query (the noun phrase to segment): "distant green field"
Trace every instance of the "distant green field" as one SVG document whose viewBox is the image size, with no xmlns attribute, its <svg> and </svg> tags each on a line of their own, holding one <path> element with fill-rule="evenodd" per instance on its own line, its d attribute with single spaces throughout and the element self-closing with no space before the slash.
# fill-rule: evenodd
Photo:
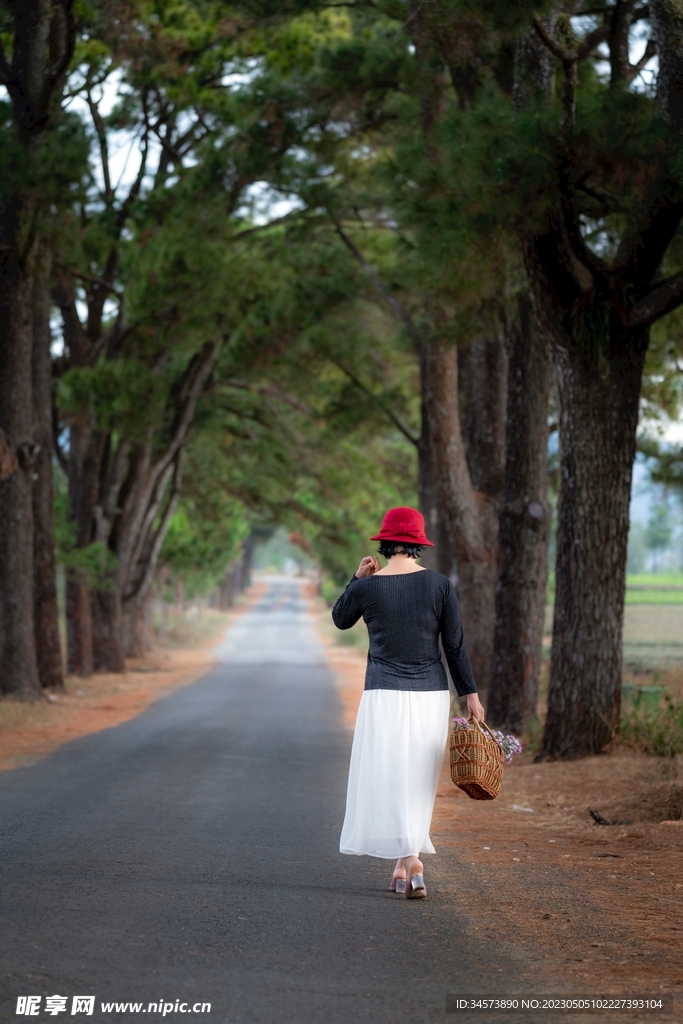
<svg viewBox="0 0 683 1024">
<path fill-rule="evenodd" d="M 627 575 L 626 605 L 640 604 L 683 604 L 683 574 L 650 574 Z"/>
<path fill-rule="evenodd" d="M 625 663 L 630 670 L 637 671 L 664 668 L 683 665 L 683 604 L 631 604 L 627 602 L 624 619 L 623 647 Z M 544 650 L 549 654 L 553 614 L 553 606 L 548 606 L 546 612 Z"/>
<path fill-rule="evenodd" d="M 628 605 L 639 604 L 683 604 L 683 588 L 675 590 L 634 589 L 627 588 L 625 602 Z"/>
<path fill-rule="evenodd" d="M 647 573 L 649 574 L 628 575 L 625 601 L 626 605 L 683 605 L 683 574 L 663 574 Z M 552 604 L 554 600 L 554 576 L 549 578 L 548 597 L 548 603 Z"/>
<path fill-rule="evenodd" d="M 683 588 L 683 573 L 679 574 L 669 574 L 650 573 L 646 574 L 627 574 L 627 586 L 644 586 L 649 587 L 672 586 Z"/>
</svg>

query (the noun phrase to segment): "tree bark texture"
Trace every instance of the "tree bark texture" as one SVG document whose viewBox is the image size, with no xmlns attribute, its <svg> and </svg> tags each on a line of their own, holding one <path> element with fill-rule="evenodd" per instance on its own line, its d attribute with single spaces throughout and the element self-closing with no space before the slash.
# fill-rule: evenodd
<svg viewBox="0 0 683 1024">
<path fill-rule="evenodd" d="M 241 562 L 240 590 L 244 590 L 251 585 L 252 579 L 253 559 L 255 547 L 255 538 L 252 532 L 245 540 L 243 544 L 243 550 Z"/>
<path fill-rule="evenodd" d="M 586 240 L 582 218 L 585 196 L 575 182 L 579 165 L 590 188 L 594 177 L 584 171 L 574 135 L 575 95 L 566 88 L 571 76 L 575 82 L 582 48 L 558 47 L 537 19 L 537 34 L 564 65 L 560 149 L 554 188 L 545 224 L 534 237 L 521 237 L 526 266 L 544 333 L 552 339 L 560 409 L 560 466 L 555 607 L 547 720 L 539 757 L 546 759 L 578 757 L 599 752 L 613 737 L 618 726 L 621 682 L 623 608 L 630 491 L 641 380 L 650 326 L 683 300 L 680 272 L 661 282 L 661 265 L 683 217 L 683 197 L 679 183 L 671 178 L 667 162 L 679 149 L 683 123 L 683 5 L 680 0 L 654 0 L 649 6 L 659 59 L 657 98 L 669 132 L 658 168 L 624 220 L 619 244 L 610 259 L 592 250 Z M 638 68 L 628 63 L 627 20 L 634 15 L 635 5 L 619 4 L 607 28 L 613 84 L 629 82 Z M 541 72 L 524 79 L 550 98 Z M 519 55 L 532 72 L 535 58 L 531 48 Z M 595 166 L 596 181 L 603 169 Z"/>
<path fill-rule="evenodd" d="M 151 588 L 144 598 L 136 602 L 136 615 L 124 621 L 124 635 L 127 657 L 142 657 L 153 648 L 154 624 L 154 612 L 155 600 L 154 593 Z"/>
<path fill-rule="evenodd" d="M 237 591 L 236 582 L 236 570 L 233 565 L 227 569 L 223 578 L 217 589 L 217 606 L 220 611 L 227 611 L 233 605 Z"/>
<path fill-rule="evenodd" d="M 94 523 L 99 489 L 101 465 L 107 443 L 107 436 L 103 432 L 94 430 L 89 423 L 75 417 L 70 421 L 68 463 L 69 499 L 70 511 L 75 529 L 76 548 L 81 549 L 87 547 L 94 539 Z M 90 581 L 84 575 L 71 568 L 67 573 L 67 672 L 87 676 L 93 672 L 93 617 L 90 594 Z"/>
<path fill-rule="evenodd" d="M 623 609 L 630 492 L 642 373 L 649 332 L 647 327 L 629 328 L 615 298 L 598 285 L 591 273 L 561 260 L 561 233 L 559 229 L 539 238 L 527 249 L 527 263 L 538 301 L 538 311 L 553 341 L 560 414 L 560 493 L 558 513 L 555 608 L 547 717 L 540 758 L 573 758 L 599 752 L 616 734 L 620 707 Z M 632 264 L 630 281 L 625 271 L 617 281 L 631 301 L 647 290 L 641 271 L 652 272 L 644 255 Z"/>
<path fill-rule="evenodd" d="M 498 522 L 496 499 L 482 491 L 475 491 L 470 476 L 459 417 L 458 396 L 458 348 L 439 342 L 430 344 L 426 365 L 429 381 L 429 411 L 435 479 L 450 544 L 457 562 L 459 598 L 466 642 L 478 688 L 485 698 L 488 689 L 493 643 Z"/>
<path fill-rule="evenodd" d="M 657 48 L 658 62 L 657 95 L 662 114 L 678 136 L 683 130 L 683 0 L 653 0 L 649 5 L 652 26 Z"/>
<path fill-rule="evenodd" d="M 152 647 L 154 596 L 151 585 L 144 595 L 127 603 L 123 610 L 123 644 L 126 657 L 142 657 Z"/>
<path fill-rule="evenodd" d="M 551 217 L 552 231 L 538 237 L 526 247 L 526 259 L 542 329 L 552 341 L 560 412 L 560 492 L 558 510 L 555 602 L 547 718 L 539 757 L 569 759 L 597 753 L 612 740 L 618 728 L 621 684 L 623 610 L 630 494 L 642 374 L 649 333 L 648 327 L 629 328 L 613 297 L 600 286 L 589 271 L 562 259 L 562 232 Z M 626 274 L 620 283 L 626 293 L 637 298 L 643 282 L 636 273 L 630 285 Z"/>
<path fill-rule="evenodd" d="M 108 434 L 96 429 L 86 417 L 70 416 L 68 421 L 69 439 L 66 467 L 68 479 L 70 516 L 74 527 L 76 549 L 85 549 L 96 539 L 97 515 L 103 463 L 109 448 Z M 93 613 L 90 594 L 90 579 L 72 569 L 67 572 L 67 672 L 87 676 L 93 672 Z M 82 326 L 77 312 L 75 294 L 72 284 L 63 274 L 58 274 L 54 290 L 54 300 L 62 312 L 64 342 L 68 355 L 70 368 L 81 368 L 91 365 L 90 341 Z"/>
<path fill-rule="evenodd" d="M 50 319 L 51 303 L 49 278 L 50 262 L 47 253 L 42 253 L 38 261 L 34 283 L 33 337 L 33 383 L 34 437 L 38 446 L 33 476 L 34 628 L 39 679 L 42 687 L 62 690 L 64 686 L 59 630 L 53 528 L 53 511 L 54 489 L 52 459 L 53 445 L 51 341 Z"/>
<path fill-rule="evenodd" d="M 93 652 L 93 671 L 98 672 L 108 672 L 119 673 L 125 671 L 125 661 L 123 639 L 123 620 L 120 596 L 113 584 L 111 589 L 95 588 L 91 591 L 92 640 Z"/>
<path fill-rule="evenodd" d="M 450 578 L 455 572 L 454 557 L 440 504 L 435 474 L 430 422 L 431 397 L 431 382 L 429 360 L 429 346 L 423 343 L 420 348 L 421 418 L 421 433 L 417 444 L 418 462 L 418 494 L 420 510 L 424 516 L 427 537 L 434 543 L 434 548 L 424 547 L 420 560 L 423 566 L 442 573 Z"/>
<path fill-rule="evenodd" d="M 505 338 L 502 329 L 496 337 L 478 340 L 458 347 L 458 366 L 460 393 L 464 397 L 463 437 L 470 477 L 475 490 L 496 499 L 502 494 L 505 468 L 506 419 L 508 360 Z"/>
<path fill-rule="evenodd" d="M 122 618 L 120 624 L 113 615 L 109 620 L 111 631 L 121 636 L 124 651 L 135 632 L 126 626 L 149 593 L 162 545 L 178 501 L 180 490 L 182 453 L 188 437 L 198 398 L 213 367 L 215 348 L 214 344 L 205 344 L 190 362 L 180 389 L 180 399 L 168 444 L 160 457 L 154 459 L 150 448 L 146 445 L 131 461 L 131 468 L 122 488 L 123 500 L 120 516 L 114 521 L 109 542 L 117 556 L 116 587 Z"/>
<path fill-rule="evenodd" d="M 627 340 L 607 363 L 589 359 L 575 349 L 556 348 L 555 356 L 560 410 L 560 466 L 561 486 L 558 510 L 555 613 L 553 631 L 548 710 L 540 757 L 568 759 L 598 753 L 614 738 L 619 722 L 621 681 L 623 612 L 630 498 L 641 381 L 646 344 L 629 344 Z"/>
<path fill-rule="evenodd" d="M 126 575 L 125 582 L 121 585 L 123 625 L 123 648 L 127 656 L 139 656 L 145 646 L 140 644 L 138 622 L 146 606 L 161 548 L 179 499 L 181 477 L 180 464 L 182 449 L 179 448 L 166 473 L 161 476 L 157 487 L 152 493 L 142 532 Z"/>
<path fill-rule="evenodd" d="M 33 595 L 33 514 L 32 481 L 35 446 L 33 425 L 32 363 L 33 335 L 33 254 L 20 260 L 15 244 L 0 251 L 0 425 L 15 457 L 16 468 L 0 484 L 0 692 L 24 699 L 36 699 L 41 693 L 35 647 Z M 0 224 L 3 234 L 16 243 L 17 225 Z"/>
<path fill-rule="evenodd" d="M 531 721 L 536 719 L 547 581 L 547 556 L 551 514 L 547 493 L 547 452 L 550 375 L 548 344 L 534 315 L 530 295 L 521 293 L 518 322 L 510 327 L 510 354 L 508 384 L 505 479 L 499 521 L 499 558 L 500 570 L 496 591 L 492 678 L 487 712 L 489 723 L 520 735 Z"/>
<path fill-rule="evenodd" d="M 0 80 L 7 88 L 12 107 L 14 129 L 21 148 L 23 162 L 21 184 L 16 184 L 14 193 L 0 196 L 0 428 L 18 467 L 0 482 L 0 691 L 32 700 L 41 694 L 35 648 L 33 596 L 33 516 L 32 481 L 34 456 L 32 376 L 33 324 L 32 308 L 37 198 L 32 184 L 35 151 L 49 124 L 53 98 L 60 88 L 73 50 L 75 33 L 72 12 L 72 0 L 31 0 L 10 6 L 6 13 L 13 20 L 10 62 L 4 54 L 0 66 Z"/>
<path fill-rule="evenodd" d="M 67 571 L 66 584 L 67 655 L 67 671 L 71 674 L 88 677 L 93 671 L 92 623 L 91 597 L 89 588 L 85 582 L 73 573 Z"/>
</svg>

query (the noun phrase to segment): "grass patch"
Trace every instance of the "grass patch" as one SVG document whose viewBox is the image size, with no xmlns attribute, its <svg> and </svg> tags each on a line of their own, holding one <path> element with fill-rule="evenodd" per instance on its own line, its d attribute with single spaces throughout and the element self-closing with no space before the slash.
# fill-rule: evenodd
<svg viewBox="0 0 683 1024">
<path fill-rule="evenodd" d="M 683 588 L 655 590 L 653 589 L 633 589 L 627 588 L 625 598 L 625 605 L 683 605 Z"/>
<path fill-rule="evenodd" d="M 683 574 L 647 573 L 642 574 L 628 574 L 626 579 L 627 587 L 634 586 L 658 587 L 665 586 L 675 586 L 683 588 Z"/>
<path fill-rule="evenodd" d="M 664 694 L 664 708 L 659 711 L 643 710 L 637 708 L 629 710 L 622 716 L 620 728 L 620 741 L 622 745 L 656 756 L 670 758 L 683 753 L 683 702 L 677 702 L 668 694 Z"/>
<path fill-rule="evenodd" d="M 543 734 L 543 725 L 540 719 L 536 718 L 531 720 L 528 724 L 526 734 L 522 738 L 523 748 L 524 752 L 532 758 L 539 752 Z"/>
<path fill-rule="evenodd" d="M 2 698 L 0 702 L 0 730 L 14 730 L 26 727 L 37 727 L 46 724 L 50 717 L 51 705 L 45 700 L 39 700 L 34 702 L 22 701 L 10 698 Z"/>
<path fill-rule="evenodd" d="M 160 646 L 167 646 L 172 648 L 200 646 L 214 635 L 223 627 L 228 627 L 228 617 L 226 613 L 211 608 L 200 608 L 194 615 L 182 614 L 177 616 L 165 634 L 158 636 L 157 641 Z"/>
<path fill-rule="evenodd" d="M 683 574 L 673 574 L 646 573 L 627 575 L 625 601 L 626 605 L 647 604 L 683 604 Z"/>
</svg>

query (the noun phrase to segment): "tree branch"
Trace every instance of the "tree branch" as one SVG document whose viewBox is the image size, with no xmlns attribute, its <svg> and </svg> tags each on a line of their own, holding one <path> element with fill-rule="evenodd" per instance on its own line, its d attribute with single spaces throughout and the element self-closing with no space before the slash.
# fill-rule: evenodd
<svg viewBox="0 0 683 1024">
<path fill-rule="evenodd" d="M 650 326 L 658 319 L 670 312 L 683 303 L 683 269 L 676 274 L 667 279 L 656 287 L 633 307 L 629 314 L 626 322 L 628 327 L 639 327 Z"/>
<path fill-rule="evenodd" d="M 122 230 L 128 215 L 130 207 L 139 194 L 146 171 L 149 147 L 149 134 L 147 129 L 145 129 L 142 142 L 142 152 L 137 175 L 135 180 L 132 184 L 126 198 L 123 202 L 117 216 L 116 222 L 118 232 Z"/>
<path fill-rule="evenodd" d="M 587 196 L 595 201 L 598 205 L 601 216 L 606 216 L 610 213 L 623 213 L 626 211 L 622 208 L 616 208 L 614 204 L 605 197 L 589 187 L 585 182 L 589 176 L 590 172 L 587 172 L 576 182 L 575 189 L 582 192 Z"/>
<path fill-rule="evenodd" d="M 98 139 L 103 178 L 104 182 L 104 191 L 106 203 L 110 203 L 113 197 L 113 191 L 111 185 L 107 137 L 104 122 L 99 112 L 99 104 L 93 100 L 90 88 L 86 94 L 86 99 Z"/>
<path fill-rule="evenodd" d="M 566 234 L 566 242 L 570 251 L 572 273 L 582 291 L 591 291 L 595 277 L 603 281 L 607 280 L 608 269 L 605 263 L 594 253 L 587 246 L 581 233 L 579 220 L 571 188 L 565 174 L 561 171 L 560 178 L 560 189 L 564 227 Z"/>
<path fill-rule="evenodd" d="M 62 0 L 60 5 L 64 16 L 64 45 L 63 52 L 49 70 L 47 85 L 51 92 L 57 82 L 68 69 L 75 48 L 76 30 L 75 20 L 73 12 L 74 0 Z"/>
<path fill-rule="evenodd" d="M 421 339 L 410 313 L 391 293 L 375 270 L 344 231 L 339 222 L 327 211 L 339 237 L 356 260 L 360 264 L 378 295 L 383 300 L 398 319 L 404 324 L 407 333 L 416 351 L 420 352 Z"/>
<path fill-rule="evenodd" d="M 1 38 L 0 40 L 0 83 L 7 86 L 11 76 L 11 70 Z"/>
<path fill-rule="evenodd" d="M 543 23 L 540 17 L 535 16 L 533 20 L 534 27 L 541 40 L 554 56 L 563 63 L 576 61 L 577 57 L 577 51 L 564 46 L 556 41 Z"/>
<path fill-rule="evenodd" d="M 232 241 L 239 240 L 253 235 L 266 230 L 272 227 L 278 226 L 287 222 L 297 214 L 301 213 L 299 208 L 274 219 L 264 224 L 256 226 L 240 231 L 232 237 Z"/>
<path fill-rule="evenodd" d="M 657 53 L 657 48 L 654 39 L 648 39 L 644 53 L 640 60 L 634 65 L 629 65 L 629 73 L 627 77 L 629 85 L 647 64 Z"/>
<path fill-rule="evenodd" d="M 608 25 L 601 25 L 594 30 L 581 40 L 577 48 L 576 56 L 579 61 L 586 59 L 594 51 L 596 47 L 609 38 L 609 29 Z"/>
<path fill-rule="evenodd" d="M 567 46 L 560 43 L 547 29 L 540 17 L 536 16 L 533 20 L 534 28 L 544 44 L 554 56 L 562 62 L 563 68 L 563 77 L 561 99 L 561 133 L 566 143 L 574 130 L 576 110 L 576 92 L 578 80 L 578 69 L 579 49 L 577 45 Z M 557 24 L 563 26 L 565 33 L 569 38 L 573 37 L 570 20 L 566 18 Z"/>
<path fill-rule="evenodd" d="M 683 217 L 683 192 L 675 181 L 665 180 L 657 183 L 656 189 L 642 206 L 624 232 L 613 262 L 613 268 L 624 268 L 631 279 L 638 280 L 649 287 L 654 280 L 666 251 Z"/>
<path fill-rule="evenodd" d="M 334 357 L 330 357 L 332 362 L 350 379 L 355 386 L 365 394 L 372 399 L 394 424 L 397 428 L 411 443 L 417 447 L 419 439 L 393 410 L 378 396 L 365 386 L 361 380 L 339 360 Z"/>
<path fill-rule="evenodd" d="M 303 413 L 305 416 L 310 417 L 314 415 L 311 408 L 274 385 L 259 385 L 253 386 L 248 382 L 231 378 L 225 381 L 225 386 L 240 390 L 246 391 L 251 394 L 266 394 L 274 396 L 284 402 L 296 411 Z"/>
<path fill-rule="evenodd" d="M 174 459 L 170 483 L 167 494 L 161 496 L 161 502 L 156 501 L 148 518 L 147 528 L 140 549 L 136 564 L 132 567 L 131 576 L 136 575 L 136 579 L 129 578 L 129 588 L 122 599 L 126 602 L 145 595 L 151 583 L 161 549 L 180 495 L 180 487 L 182 475 L 181 466 L 182 449 L 179 449 Z M 159 513 L 159 505 L 163 503 L 165 496 L 165 507 L 161 513 L 161 517 L 155 529 L 154 524 Z M 162 489 L 166 491 L 166 481 Z"/>
<path fill-rule="evenodd" d="M 123 293 L 116 289 L 112 283 L 101 277 L 70 267 L 64 267 L 65 271 L 80 280 L 96 284 L 115 295 L 119 300 L 123 300 Z"/>
</svg>

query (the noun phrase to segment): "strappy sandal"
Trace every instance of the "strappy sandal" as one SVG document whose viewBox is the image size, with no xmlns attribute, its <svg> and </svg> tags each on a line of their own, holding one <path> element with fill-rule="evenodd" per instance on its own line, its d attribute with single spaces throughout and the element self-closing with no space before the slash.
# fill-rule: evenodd
<svg viewBox="0 0 683 1024">
<path fill-rule="evenodd" d="M 391 881 L 389 889 L 390 892 L 394 892 L 402 895 L 405 894 L 406 886 L 406 879 L 398 876 L 394 876 Z"/>
</svg>

